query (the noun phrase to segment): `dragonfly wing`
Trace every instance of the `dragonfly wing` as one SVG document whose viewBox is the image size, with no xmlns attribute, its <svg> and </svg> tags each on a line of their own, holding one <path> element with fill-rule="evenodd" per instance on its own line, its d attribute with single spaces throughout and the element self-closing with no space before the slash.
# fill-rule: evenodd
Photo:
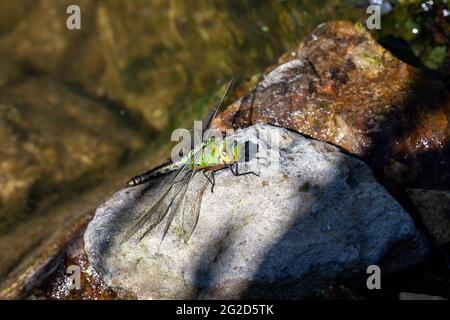
<svg viewBox="0 0 450 320">
<path fill-rule="evenodd" d="M 219 110 L 223 103 L 225 98 L 229 91 L 235 79 L 231 79 L 227 86 L 227 87 L 219 102 L 216 107 L 209 112 L 207 116 L 203 119 L 202 126 L 203 132 L 211 128 L 213 122 Z M 204 141 L 206 141 L 208 137 L 205 137 Z"/>
<path fill-rule="evenodd" d="M 174 176 L 166 186 L 164 190 L 156 200 L 147 208 L 139 219 L 129 228 L 121 239 L 120 244 L 127 242 L 133 235 L 146 225 L 148 225 L 147 229 L 145 233 L 146 234 L 158 224 L 164 217 L 167 213 L 174 200 L 173 198 L 171 201 L 165 201 L 176 182 L 184 183 L 184 175 L 191 173 L 187 170 L 188 166 L 184 164 L 184 166 L 177 170 Z M 142 237 L 138 240 L 140 241 Z"/>
<path fill-rule="evenodd" d="M 161 241 L 162 241 L 167 233 L 170 226 L 175 216 L 181 207 L 186 197 L 187 192 L 191 181 L 196 172 L 192 171 L 189 176 L 189 179 L 182 188 L 178 194 L 177 199 L 170 211 L 163 233 Z"/>
<path fill-rule="evenodd" d="M 181 188 L 181 192 L 170 201 L 167 203 L 166 199 L 172 188 L 177 181 L 178 178 L 183 176 L 189 166 L 190 165 L 186 164 L 178 170 L 166 189 L 161 194 L 143 214 L 139 219 L 124 235 L 120 242 L 122 244 L 127 241 L 138 231 L 145 225 L 148 224 L 147 229 L 140 238 L 139 241 L 159 223 L 166 215 L 170 210 L 170 212 L 163 235 L 163 239 L 175 215 L 178 211 L 184 201 L 190 182 L 195 174 L 194 170 L 188 173 L 189 179 Z M 233 82 L 233 78 L 228 84 L 224 94 L 215 109 L 213 109 L 203 121 L 203 129 L 206 130 L 210 128 Z M 196 164 L 201 155 L 201 151 L 194 153 L 194 158 L 192 164 Z M 210 134 L 207 134 L 203 141 L 208 140 Z"/>
<path fill-rule="evenodd" d="M 185 242 L 188 242 L 197 224 L 199 216 L 203 194 L 208 184 L 208 180 L 205 180 L 205 182 L 201 184 L 200 189 L 198 190 L 196 195 L 189 207 L 185 207 L 186 210 L 183 211 L 182 222 L 182 226 L 184 233 L 183 237 Z"/>
<path fill-rule="evenodd" d="M 202 125 L 203 132 L 211 128 L 212 123 L 224 101 L 224 100 L 230 89 L 235 79 L 231 79 L 227 86 L 225 91 L 216 107 L 212 110 L 209 113 L 204 119 Z M 184 187 L 180 195 L 180 199 L 176 201 L 178 201 L 175 207 L 171 212 L 164 231 L 163 238 L 167 232 L 170 225 L 175 215 L 178 211 L 184 201 L 190 182 L 194 176 L 196 172 L 192 170 L 188 183 Z M 201 200 L 204 189 L 206 187 L 206 183 L 205 185 L 200 193 L 200 197 L 198 193 L 195 198 L 193 203 L 194 207 L 197 202 Z M 194 154 L 193 159 L 194 159 L 193 164 L 197 163 L 202 154 L 201 148 L 199 151 Z M 203 142 L 207 141 L 209 137 L 209 131 L 203 139 Z M 191 235 L 196 224 L 195 222 L 191 230 L 189 232 Z M 189 212 L 193 211 L 190 208 Z M 198 217 L 195 219 L 193 220 L 198 220 Z"/>
</svg>

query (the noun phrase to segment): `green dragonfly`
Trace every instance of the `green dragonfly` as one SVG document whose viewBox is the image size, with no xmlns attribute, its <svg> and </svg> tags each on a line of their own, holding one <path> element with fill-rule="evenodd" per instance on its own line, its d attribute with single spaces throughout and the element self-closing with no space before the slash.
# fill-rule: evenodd
<svg viewBox="0 0 450 320">
<path fill-rule="evenodd" d="M 214 172 L 229 168 L 234 176 L 239 176 L 252 174 L 256 176 L 259 175 L 251 171 L 239 174 L 238 163 L 249 161 L 255 152 L 257 146 L 251 142 L 247 141 L 241 146 L 236 140 L 230 141 L 229 139 L 217 140 L 210 136 L 210 128 L 225 98 L 231 87 L 233 80 L 231 80 L 216 107 L 212 110 L 203 121 L 202 130 L 203 140 L 179 161 L 164 164 L 145 173 L 134 177 L 128 183 L 129 187 L 137 186 L 159 177 L 171 174 L 170 179 L 159 196 L 146 208 L 138 219 L 125 233 L 122 239 L 121 244 L 127 241 L 140 230 L 145 227 L 146 229 L 139 238 L 138 242 L 142 240 L 148 233 L 162 221 L 164 217 L 168 216 L 161 240 L 163 240 L 176 214 L 183 208 L 182 223 L 184 239 L 186 243 L 193 233 L 198 221 L 202 196 L 208 184 L 211 184 L 211 193 L 215 185 Z M 187 191 L 194 176 L 201 171 L 206 178 L 192 199 L 186 199 Z M 171 192 L 176 185 L 178 189 L 177 192 Z"/>
</svg>

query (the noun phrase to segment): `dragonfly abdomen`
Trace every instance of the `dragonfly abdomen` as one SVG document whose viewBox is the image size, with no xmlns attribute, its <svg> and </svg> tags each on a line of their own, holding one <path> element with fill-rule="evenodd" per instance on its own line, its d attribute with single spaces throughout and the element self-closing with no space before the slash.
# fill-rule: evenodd
<svg viewBox="0 0 450 320">
<path fill-rule="evenodd" d="M 128 182 L 128 186 L 134 186 L 145 183 L 146 182 L 153 178 L 155 178 L 163 175 L 169 172 L 174 171 L 181 167 L 184 163 L 180 162 L 176 162 L 174 163 L 164 164 L 149 171 L 143 174 L 135 176 Z"/>
</svg>

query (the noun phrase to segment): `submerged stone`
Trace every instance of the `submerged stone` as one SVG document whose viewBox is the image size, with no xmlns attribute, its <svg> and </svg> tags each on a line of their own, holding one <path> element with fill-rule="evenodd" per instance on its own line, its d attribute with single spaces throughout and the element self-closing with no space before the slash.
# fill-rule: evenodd
<svg viewBox="0 0 450 320">
<path fill-rule="evenodd" d="M 144 137 L 140 131 L 128 128 L 125 122 L 115 113 L 95 99 L 78 95 L 77 91 L 44 77 L 37 77 L 33 79 L 4 90 L 0 96 L 0 140 L 2 144 L 0 152 L 0 229 L 1 236 L 0 247 L 0 277 L 10 270 L 18 260 L 58 229 L 58 224 L 48 224 L 53 218 L 48 209 L 75 194 L 80 195 L 80 191 L 99 183 L 106 176 L 108 171 L 114 171 L 123 160 L 144 148 Z M 18 230 L 11 227 L 31 216 L 35 217 L 44 212 L 46 217 Z M 59 219 L 76 215 L 76 213 L 64 212 Z M 12 239 L 15 231 L 20 240 Z"/>
</svg>

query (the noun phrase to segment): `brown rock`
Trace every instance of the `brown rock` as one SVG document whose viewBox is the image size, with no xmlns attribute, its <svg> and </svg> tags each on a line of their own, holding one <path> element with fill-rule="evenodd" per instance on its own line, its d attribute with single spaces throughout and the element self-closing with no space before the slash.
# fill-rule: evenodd
<svg viewBox="0 0 450 320">
<path fill-rule="evenodd" d="M 450 242 L 450 191 L 415 189 L 408 189 L 406 192 L 418 210 L 425 225 L 438 244 L 442 245 Z"/>
<path fill-rule="evenodd" d="M 92 218 L 90 214 L 86 214 L 81 217 L 76 218 L 53 236 L 50 240 L 43 244 L 31 258 L 16 269 L 0 284 L 0 300 L 10 299 L 21 299 L 32 296 L 41 298 L 46 296 L 41 288 L 44 282 L 48 281 L 52 283 L 55 272 L 62 263 L 68 247 L 70 247 L 70 243 L 74 243 L 79 236 L 84 231 L 89 220 Z"/>
<path fill-rule="evenodd" d="M 117 295 L 111 289 L 106 286 L 95 271 L 90 265 L 86 254 L 84 250 L 84 245 L 82 231 L 77 238 L 72 242 L 66 252 L 62 262 L 60 263 L 54 276 L 49 278 L 50 282 L 47 286 L 42 285 L 34 292 L 42 292 L 45 297 L 49 299 L 62 299 L 66 300 L 70 299 L 81 300 L 107 300 L 116 299 Z M 79 270 L 80 280 L 80 287 L 78 288 L 69 286 L 73 284 L 70 277 L 73 274 L 71 270 Z"/>
<path fill-rule="evenodd" d="M 296 51 L 282 57 L 282 64 L 269 73 L 251 92 L 227 108 L 215 122 L 219 128 L 244 127 L 256 123 L 268 123 L 292 129 L 315 138 L 333 143 L 366 160 L 379 172 L 385 171 L 389 182 L 395 185 L 450 186 L 450 153 L 449 149 L 450 135 L 450 96 L 441 83 L 426 77 L 417 70 L 400 61 L 382 47 L 361 27 L 350 22 L 341 21 L 322 24 L 307 37 Z"/>
<path fill-rule="evenodd" d="M 83 246 L 83 241 L 82 236 L 86 227 L 87 222 L 92 218 L 89 214 L 76 219 L 63 230 L 59 232 L 39 250 L 40 252 L 21 270 L 7 279 L 0 287 L 0 299 L 78 299 L 101 300 L 108 300 L 116 298 L 116 294 L 107 287 L 101 280 L 93 269 L 89 265 Z M 80 288 L 68 286 L 72 283 L 69 277 L 75 268 L 79 270 L 80 280 Z"/>
</svg>

